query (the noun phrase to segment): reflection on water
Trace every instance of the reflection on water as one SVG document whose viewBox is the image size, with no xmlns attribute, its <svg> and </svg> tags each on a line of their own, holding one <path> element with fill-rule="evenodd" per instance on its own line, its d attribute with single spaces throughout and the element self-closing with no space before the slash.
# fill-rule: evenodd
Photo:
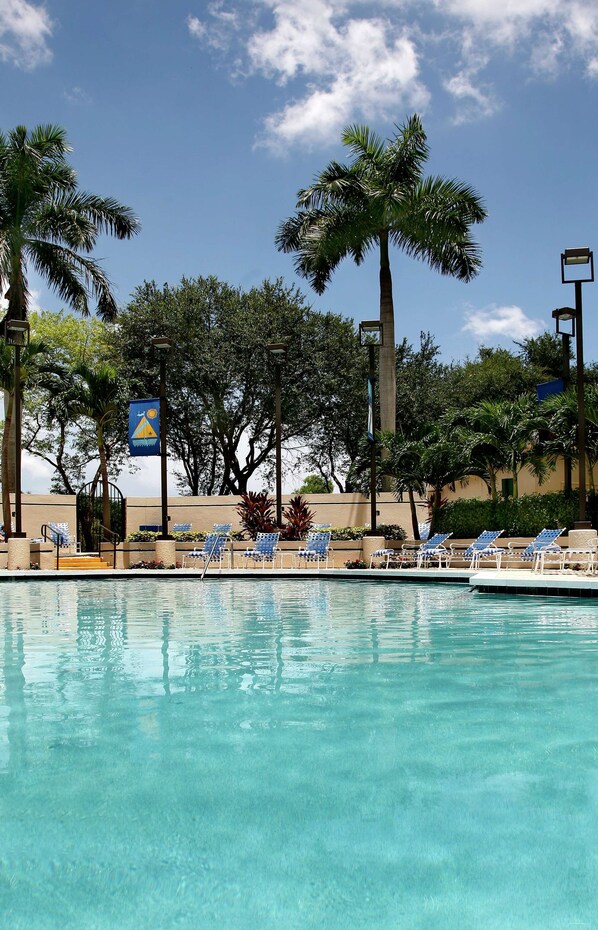
<svg viewBox="0 0 598 930">
<path fill-rule="evenodd" d="M 559 930 L 590 925 L 598 909 L 595 837 L 598 818 L 596 718 L 597 611 L 588 601 L 475 596 L 462 587 L 301 579 L 255 581 L 216 579 L 3 583 L 0 611 L 0 927 L 23 930 L 159 928 L 163 930 L 250 930 L 344 930 L 355 927 L 455 930 Z"/>
</svg>

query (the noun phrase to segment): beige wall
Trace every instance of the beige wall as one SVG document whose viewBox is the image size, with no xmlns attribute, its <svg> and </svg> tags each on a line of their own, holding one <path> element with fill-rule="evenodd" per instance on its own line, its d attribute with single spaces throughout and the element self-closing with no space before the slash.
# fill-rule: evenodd
<svg viewBox="0 0 598 930">
<path fill-rule="evenodd" d="M 241 530 L 241 523 L 235 509 L 240 499 L 235 496 L 215 496 L 211 497 L 180 497 L 167 499 L 171 528 L 176 523 L 191 522 L 193 531 L 209 531 L 215 523 L 232 523 L 233 530 Z M 315 494 L 306 496 L 310 508 L 315 514 L 314 523 L 330 523 L 333 527 L 362 526 L 370 522 L 370 500 L 359 494 Z M 161 524 L 161 503 L 159 498 L 142 498 L 128 497 L 127 502 L 127 533 L 135 532 L 141 525 Z M 409 535 L 411 528 L 411 518 L 408 504 L 397 502 L 391 493 L 380 494 L 377 500 L 378 524 L 400 524 Z M 418 504 L 418 513 L 420 521 L 426 520 L 427 508 L 425 501 Z M 283 495 L 283 506 L 285 506 L 292 495 Z"/>
<path fill-rule="evenodd" d="M 44 495 L 24 494 L 22 498 L 22 516 L 23 530 L 29 538 L 36 538 L 41 536 L 41 526 L 50 522 L 68 522 L 71 533 L 76 533 L 76 495 L 56 495 L 48 494 Z M 14 496 L 11 495 L 12 512 L 14 512 Z"/>
<path fill-rule="evenodd" d="M 558 492 L 564 490 L 564 470 L 563 463 L 559 462 L 555 470 L 550 473 L 545 481 L 540 485 L 536 478 L 525 468 L 518 473 L 519 496 L 526 494 Z M 458 484 L 453 492 L 448 488 L 443 489 L 443 498 L 449 500 L 479 498 L 489 498 L 488 487 L 481 478 L 473 477 L 464 485 Z M 572 471 L 572 485 L 575 490 L 578 486 L 578 478 L 577 469 L 574 464 Z M 500 495 L 502 478 L 511 478 L 510 474 L 505 472 L 499 474 L 497 481 L 497 487 Z M 591 488 L 589 472 L 587 478 L 587 488 Z"/>
<path fill-rule="evenodd" d="M 234 529 L 241 530 L 241 524 L 235 509 L 240 500 L 237 496 L 216 496 L 212 497 L 170 497 L 168 503 L 171 528 L 176 523 L 191 522 L 193 531 L 210 531 L 214 523 L 231 522 Z M 25 494 L 22 498 L 22 513 L 23 529 L 29 538 L 40 538 L 41 526 L 50 522 L 67 522 L 72 533 L 76 533 L 76 497 L 72 495 L 43 495 Z M 334 527 L 363 526 L 370 522 L 370 500 L 359 494 L 322 494 L 307 496 L 308 504 L 315 515 L 314 523 L 329 523 Z M 130 497 L 126 499 L 127 517 L 127 533 L 135 532 L 141 524 L 159 524 L 161 520 L 161 498 L 142 498 Z M 378 523 L 400 524 L 409 536 L 411 532 L 411 519 L 408 503 L 397 503 L 392 493 L 380 494 L 377 501 Z M 426 502 L 418 502 L 418 516 L 420 521 L 425 520 L 427 515 Z M 283 506 L 287 504 L 291 495 L 284 495 Z"/>
</svg>

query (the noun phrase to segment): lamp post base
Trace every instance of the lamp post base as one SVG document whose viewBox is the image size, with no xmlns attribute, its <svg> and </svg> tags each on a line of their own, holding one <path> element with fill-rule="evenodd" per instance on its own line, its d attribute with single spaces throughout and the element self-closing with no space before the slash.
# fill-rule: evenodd
<svg viewBox="0 0 598 930">
<path fill-rule="evenodd" d="M 574 530 L 592 530 L 592 525 L 590 521 L 584 520 L 586 521 L 576 521 L 574 524 Z"/>
</svg>

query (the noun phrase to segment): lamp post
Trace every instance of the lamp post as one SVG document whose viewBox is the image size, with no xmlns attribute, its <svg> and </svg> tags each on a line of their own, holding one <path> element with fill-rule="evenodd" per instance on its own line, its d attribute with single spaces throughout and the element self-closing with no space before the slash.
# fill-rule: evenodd
<svg viewBox="0 0 598 930">
<path fill-rule="evenodd" d="M 571 340 L 575 335 L 575 311 L 572 307 L 556 308 L 551 314 L 556 324 L 556 333 L 562 337 L 562 372 L 563 386 L 565 391 L 570 385 L 570 344 Z M 572 489 L 572 465 L 570 457 L 564 457 L 564 489 L 566 493 L 570 494 Z"/>
<path fill-rule="evenodd" d="M 275 371 L 275 435 L 276 457 L 276 525 L 280 530 L 282 526 L 282 469 L 281 436 L 282 421 L 281 412 L 281 366 L 287 359 L 287 345 L 282 343 L 268 344 L 267 349 L 274 363 Z"/>
<path fill-rule="evenodd" d="M 161 518 L 162 532 L 159 538 L 163 540 L 168 540 L 173 538 L 168 532 L 167 468 L 167 411 L 166 388 L 166 355 L 173 345 L 172 339 L 165 336 L 156 336 L 151 339 L 151 344 L 159 351 L 160 365 L 160 386 L 159 390 L 160 408 L 160 444 L 161 466 Z"/>
<path fill-rule="evenodd" d="M 368 347 L 369 360 L 368 383 L 368 439 L 370 443 L 370 507 L 371 511 L 369 535 L 373 536 L 377 535 L 377 485 L 376 462 L 375 417 L 374 409 L 375 393 L 375 349 L 383 347 L 383 324 L 378 320 L 373 321 L 364 321 L 359 324 L 359 333 L 360 345 Z"/>
<path fill-rule="evenodd" d="M 583 338 L 582 297 L 582 283 L 594 282 L 594 269 L 593 252 L 587 247 L 567 249 L 561 254 L 561 271 L 562 283 L 575 283 L 575 308 L 574 313 L 576 344 L 578 423 L 579 499 L 579 518 L 575 525 L 575 529 L 591 529 L 591 524 L 586 518 L 586 438 L 585 415 Z M 572 268 L 578 271 L 568 276 L 566 272 Z M 564 316 L 570 316 L 571 308 L 562 308 L 570 312 Z"/>
<path fill-rule="evenodd" d="M 15 488 L 14 492 L 15 510 L 15 532 L 10 535 L 16 538 L 27 538 L 22 529 L 22 498 L 21 475 L 22 437 L 22 400 L 21 377 L 21 348 L 29 344 L 30 338 L 30 325 L 26 320 L 12 319 L 5 322 L 4 329 L 5 344 L 13 346 L 15 350 L 14 367 L 14 411 L 15 433 Z"/>
</svg>

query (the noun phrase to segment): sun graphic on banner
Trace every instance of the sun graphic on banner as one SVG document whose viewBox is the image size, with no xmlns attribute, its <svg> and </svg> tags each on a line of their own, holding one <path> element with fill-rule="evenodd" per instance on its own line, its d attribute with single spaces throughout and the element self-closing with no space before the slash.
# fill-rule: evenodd
<svg viewBox="0 0 598 930">
<path fill-rule="evenodd" d="M 152 419 L 157 417 L 158 413 L 157 409 L 152 407 L 153 408 L 149 408 L 146 412 L 147 417 Z"/>
</svg>

